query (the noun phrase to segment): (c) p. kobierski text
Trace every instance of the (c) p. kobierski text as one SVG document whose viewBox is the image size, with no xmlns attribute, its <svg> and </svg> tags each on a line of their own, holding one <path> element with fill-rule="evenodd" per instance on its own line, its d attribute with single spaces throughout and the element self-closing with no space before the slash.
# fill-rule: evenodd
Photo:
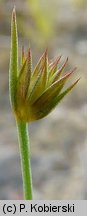
<svg viewBox="0 0 87 216">
<path fill-rule="evenodd" d="M 37 212 L 50 212 L 48 213 L 55 212 L 60 212 L 58 213 L 65 212 L 74 212 L 75 211 L 75 207 L 74 204 L 70 205 L 72 204 L 62 205 L 58 205 L 46 204 L 38 205 L 37 203 L 35 204 L 31 204 L 31 211 L 32 213 Z"/>
</svg>

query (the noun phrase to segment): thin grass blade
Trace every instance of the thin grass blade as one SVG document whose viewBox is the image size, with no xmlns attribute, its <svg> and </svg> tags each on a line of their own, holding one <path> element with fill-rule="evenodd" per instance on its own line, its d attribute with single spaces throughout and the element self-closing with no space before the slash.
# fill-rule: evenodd
<svg viewBox="0 0 87 216">
<path fill-rule="evenodd" d="M 16 17 L 15 6 L 12 13 L 11 29 L 11 44 L 10 59 L 9 74 L 9 85 L 10 99 L 12 107 L 15 111 L 16 108 L 16 88 L 17 84 L 18 68 L 18 41 L 17 28 Z"/>
</svg>

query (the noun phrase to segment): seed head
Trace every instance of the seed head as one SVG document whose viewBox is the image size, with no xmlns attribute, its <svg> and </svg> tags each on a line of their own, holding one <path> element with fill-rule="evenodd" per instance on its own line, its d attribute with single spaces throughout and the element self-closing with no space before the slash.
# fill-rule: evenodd
<svg viewBox="0 0 87 216">
<path fill-rule="evenodd" d="M 19 69 L 18 68 L 18 58 L 17 31 L 16 16 L 15 9 L 13 9 L 12 17 L 11 36 L 11 47 L 10 68 L 10 96 L 11 100 L 12 108 L 17 118 L 22 121 L 26 122 L 30 122 L 41 119 L 48 115 L 65 96 L 65 95 L 69 93 L 77 83 L 80 79 L 77 80 L 71 85 L 67 88 L 63 90 L 63 86 L 64 87 L 67 80 L 69 79 L 76 69 L 75 67 L 73 70 L 69 71 L 63 75 L 63 71 L 65 68 L 67 64 L 68 60 L 68 57 L 65 61 L 61 67 L 59 67 L 59 64 L 61 57 L 60 55 L 56 60 L 51 61 L 48 61 L 48 50 L 45 51 L 39 60 L 34 70 L 32 70 L 32 58 L 31 49 L 29 48 L 26 56 L 24 52 L 24 47 L 22 47 L 21 61 L 21 65 Z"/>
</svg>

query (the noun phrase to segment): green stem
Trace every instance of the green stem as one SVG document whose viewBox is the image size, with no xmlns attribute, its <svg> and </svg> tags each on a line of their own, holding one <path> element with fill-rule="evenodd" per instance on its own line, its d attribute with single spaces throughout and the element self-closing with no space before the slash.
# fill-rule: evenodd
<svg viewBox="0 0 87 216">
<path fill-rule="evenodd" d="M 16 123 L 17 123 L 18 135 L 19 144 L 20 152 L 21 162 L 22 174 L 23 182 L 24 198 L 26 200 L 32 200 L 32 183 L 31 172 L 30 157 L 29 141 L 28 129 L 28 125 L 25 123 L 21 121 L 17 120 Z"/>
</svg>

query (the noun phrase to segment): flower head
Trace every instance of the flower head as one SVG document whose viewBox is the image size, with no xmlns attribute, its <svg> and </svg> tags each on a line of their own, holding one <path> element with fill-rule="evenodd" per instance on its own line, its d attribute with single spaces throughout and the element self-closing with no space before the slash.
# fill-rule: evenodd
<svg viewBox="0 0 87 216">
<path fill-rule="evenodd" d="M 73 73 L 74 72 L 76 68 L 75 68 L 71 71 L 68 72 L 64 75 L 62 74 L 68 60 L 68 57 L 62 66 L 58 68 L 61 57 L 60 55 L 56 60 L 49 62 L 48 59 L 48 54 L 47 49 L 44 53 L 38 62 L 34 70 L 32 72 L 32 56 L 30 48 L 29 49 L 26 57 L 25 55 L 23 47 L 22 49 L 22 62 L 19 71 L 18 68 L 18 59 L 17 48 L 18 50 L 17 41 L 17 32 L 16 15 L 15 10 L 14 8 L 12 15 L 12 40 L 11 51 L 10 72 L 10 89 L 11 101 L 12 107 L 16 115 L 16 117 L 25 122 L 29 122 L 37 120 L 42 118 L 49 114 L 55 107 L 64 97 L 66 94 L 70 92 L 72 88 L 76 85 L 79 79 L 74 82 L 74 83 L 64 90 L 63 89 L 64 86 L 66 82 Z"/>
</svg>

